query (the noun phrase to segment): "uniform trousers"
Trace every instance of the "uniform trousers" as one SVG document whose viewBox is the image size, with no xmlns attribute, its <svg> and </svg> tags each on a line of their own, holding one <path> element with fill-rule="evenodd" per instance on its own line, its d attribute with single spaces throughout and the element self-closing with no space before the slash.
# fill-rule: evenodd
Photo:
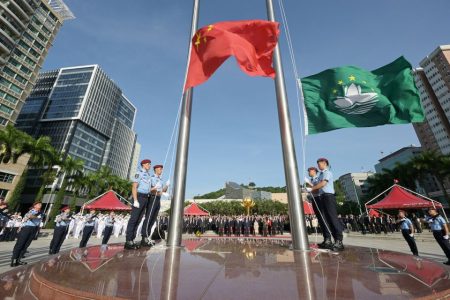
<svg viewBox="0 0 450 300">
<path fill-rule="evenodd" d="M 410 229 L 402 229 L 402 234 L 404 238 L 407 242 L 413 255 L 418 256 L 418 251 L 416 243 L 414 237 L 410 237 L 411 231 Z"/>
<path fill-rule="evenodd" d="M 433 235 L 437 242 L 444 252 L 448 260 L 450 261 L 450 244 L 449 239 L 444 239 L 444 232 L 441 230 L 433 230 Z"/>
<path fill-rule="evenodd" d="M 17 259 L 21 258 L 24 254 L 27 248 L 27 245 L 29 245 L 33 239 L 36 231 L 36 227 L 34 226 L 23 226 L 20 231 L 15 245 L 13 249 L 12 259 Z"/>
<path fill-rule="evenodd" d="M 330 232 L 336 242 L 338 240 L 343 241 L 343 235 L 342 233 L 343 229 L 342 222 L 338 219 L 337 210 L 337 205 L 335 195 L 329 193 L 325 193 L 320 196 L 320 200 L 322 207 L 322 212 L 324 219 L 325 223 L 328 224 Z M 323 228 L 323 231 L 329 231 L 325 228 Z"/>
<path fill-rule="evenodd" d="M 137 208 L 133 206 L 131 212 L 130 219 L 129 219 L 126 231 L 126 241 L 133 241 L 135 238 L 137 229 L 146 210 L 148 202 L 148 194 L 141 193 L 137 193 L 137 200 L 139 203 L 139 207 Z"/>
<path fill-rule="evenodd" d="M 67 231 L 68 226 L 56 226 L 54 230 L 53 237 L 50 244 L 50 254 L 55 254 L 59 252 L 62 245 L 65 239 Z"/>
<path fill-rule="evenodd" d="M 24 250 L 22 252 L 21 257 L 23 257 L 28 248 L 31 244 L 32 241 L 36 239 L 36 236 L 40 228 L 39 226 L 29 226 L 33 228 L 33 231 L 30 238 L 27 241 Z"/>
<path fill-rule="evenodd" d="M 157 218 L 160 208 L 160 200 L 161 196 L 150 194 L 149 199 L 147 202 L 145 214 L 145 219 L 142 227 L 141 234 L 143 238 L 145 238 L 149 237 L 152 228 Z"/>
<path fill-rule="evenodd" d="M 81 239 L 79 247 L 81 248 L 86 247 L 88 241 L 94 229 L 94 226 L 84 226 L 83 230 L 82 239 Z"/>
<path fill-rule="evenodd" d="M 102 244 L 108 244 L 108 242 L 110 238 L 113 231 L 113 226 L 106 226 L 104 232 L 102 242 Z"/>
<path fill-rule="evenodd" d="M 312 201 L 312 205 L 320 227 L 322 231 L 322 234 L 325 240 L 331 239 L 331 235 L 329 231 L 326 226 L 324 218 L 325 218 L 324 210 L 322 202 L 323 202 L 322 198 L 318 195 L 314 195 Z"/>
</svg>

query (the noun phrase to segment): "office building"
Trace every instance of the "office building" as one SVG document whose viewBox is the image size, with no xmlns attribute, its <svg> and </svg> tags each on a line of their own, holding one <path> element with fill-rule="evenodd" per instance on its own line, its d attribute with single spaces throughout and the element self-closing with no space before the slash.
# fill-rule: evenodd
<svg viewBox="0 0 450 300">
<path fill-rule="evenodd" d="M 343 175 L 339 177 L 339 181 L 343 190 L 345 195 L 346 201 L 358 202 L 358 200 L 362 199 L 367 195 L 368 191 L 367 189 L 368 187 L 366 183 L 368 178 L 374 174 L 371 172 L 357 172 L 355 173 L 348 173 Z"/>
<path fill-rule="evenodd" d="M 35 137 L 44 135 L 50 137 L 56 150 L 62 153 L 66 153 L 75 158 L 83 159 L 85 163 L 84 167 L 86 171 L 97 171 L 103 164 L 111 168 L 113 174 L 125 178 L 129 178 L 133 158 L 135 154 L 136 134 L 133 130 L 136 112 L 136 108 L 125 96 L 120 89 L 105 73 L 98 65 L 90 65 L 64 68 L 57 70 L 41 73 L 33 90 L 17 120 L 17 127 Z"/>
<path fill-rule="evenodd" d="M 0 0 L 0 127 L 9 124 L 15 124 L 17 117 L 20 112 L 36 81 L 38 74 L 58 32 L 65 20 L 74 18 L 72 13 L 62 0 Z"/>
<path fill-rule="evenodd" d="M 416 85 L 419 91 L 426 119 L 423 125 L 420 123 L 414 126 L 418 137 L 424 150 L 435 150 L 444 154 L 450 154 L 450 59 L 450 45 L 445 45 L 437 48 L 429 55 L 420 62 L 420 68 L 415 69 L 415 77 Z"/>
</svg>

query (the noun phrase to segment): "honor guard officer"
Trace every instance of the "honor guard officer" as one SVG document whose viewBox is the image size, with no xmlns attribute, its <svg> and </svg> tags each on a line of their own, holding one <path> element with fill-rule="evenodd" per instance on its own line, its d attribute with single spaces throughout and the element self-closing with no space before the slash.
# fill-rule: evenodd
<svg viewBox="0 0 450 300">
<path fill-rule="evenodd" d="M 50 244 L 49 254 L 54 254 L 59 253 L 61 247 L 63 243 L 67 233 L 67 230 L 71 220 L 70 209 L 71 208 L 67 206 L 62 209 L 62 213 L 56 216 L 55 221 L 55 226 L 54 230 L 53 237 Z"/>
<path fill-rule="evenodd" d="M 150 179 L 150 191 L 149 200 L 147 204 L 144 223 L 141 232 L 142 237 L 141 246 L 150 247 L 154 244 L 149 238 L 150 233 L 153 226 L 157 218 L 160 208 L 160 201 L 162 193 L 166 192 L 171 182 L 167 181 L 164 185 L 162 178 L 163 165 L 155 165 L 153 169 L 154 169 L 154 173 Z"/>
<path fill-rule="evenodd" d="M 113 231 L 115 220 L 115 215 L 114 211 L 111 211 L 109 215 L 106 217 L 105 222 L 105 227 L 102 241 L 102 245 L 104 245 L 108 244 L 108 242 Z"/>
<path fill-rule="evenodd" d="M 430 208 L 428 211 L 429 217 L 426 218 L 426 221 L 430 224 L 430 228 L 433 233 L 435 239 L 444 252 L 448 260 L 448 261 L 443 263 L 450 266 L 450 252 L 449 231 L 449 227 L 443 217 L 439 215 L 435 208 Z"/>
<path fill-rule="evenodd" d="M 150 171 L 151 162 L 148 158 L 141 161 L 141 168 L 136 174 L 133 180 L 132 189 L 133 205 L 130 218 L 127 225 L 126 234 L 126 241 L 124 247 L 126 249 L 137 249 L 140 247 L 134 241 L 136 234 L 137 229 L 143 216 L 146 211 L 147 205 L 149 201 L 149 197 L 151 180 L 151 176 Z"/>
<path fill-rule="evenodd" d="M 320 248 L 330 248 L 332 244 L 331 239 L 331 235 L 327 225 L 325 224 L 324 215 L 324 209 L 321 198 L 319 194 L 319 190 L 312 190 L 311 188 L 311 197 L 313 209 L 317 218 L 320 228 L 321 228 L 324 241 L 317 246 Z M 318 169 L 315 167 L 311 167 L 307 169 L 309 178 L 307 178 L 306 183 L 311 187 L 318 185 L 320 181 L 319 178 Z M 308 188 L 307 187 L 307 191 L 310 191 Z"/>
<path fill-rule="evenodd" d="M 95 213 L 95 209 L 91 209 L 88 215 L 85 216 L 85 224 L 83 230 L 82 239 L 79 246 L 81 248 L 86 247 L 88 241 L 91 236 L 94 229 L 97 216 Z"/>
<path fill-rule="evenodd" d="M 331 243 L 331 240 L 325 240 L 321 248 L 330 249 L 333 251 L 340 251 L 344 250 L 343 241 L 343 227 L 338 218 L 337 211 L 337 205 L 335 197 L 334 185 L 332 172 L 329 169 L 329 161 L 325 158 L 319 158 L 317 161 L 318 168 L 320 171 L 317 184 L 308 190 L 312 192 L 319 190 L 320 205 L 318 209 L 322 208 L 321 211 L 324 221 L 328 228 L 323 228 L 322 231 L 330 230 L 334 240 L 334 244 Z"/>
<path fill-rule="evenodd" d="M 406 217 L 406 212 L 402 210 L 399 210 L 398 214 L 400 227 L 402 234 L 404 238 L 407 242 L 410 248 L 410 249 L 414 256 L 418 256 L 418 251 L 416 243 L 414 237 L 414 229 L 412 221 L 407 218 Z"/>
<path fill-rule="evenodd" d="M 22 262 L 21 259 L 25 253 L 27 247 L 33 239 L 40 225 L 42 217 L 41 211 L 42 203 L 38 202 L 32 205 L 32 209 L 25 215 L 22 227 L 21 228 L 15 245 L 13 249 L 13 252 L 11 260 L 11 267 L 27 264 L 26 262 Z"/>
</svg>

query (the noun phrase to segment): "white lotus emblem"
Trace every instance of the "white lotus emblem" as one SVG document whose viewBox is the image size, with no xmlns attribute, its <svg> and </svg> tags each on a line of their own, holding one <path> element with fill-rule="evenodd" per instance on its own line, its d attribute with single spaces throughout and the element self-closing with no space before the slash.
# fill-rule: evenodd
<svg viewBox="0 0 450 300">
<path fill-rule="evenodd" d="M 343 97 L 338 97 L 334 102 L 337 108 L 342 112 L 349 114 L 363 114 L 371 110 L 375 105 L 378 102 L 377 93 L 372 92 L 364 93 L 361 92 L 361 87 L 356 85 L 352 83 L 350 86 L 344 88 L 345 96 Z"/>
</svg>

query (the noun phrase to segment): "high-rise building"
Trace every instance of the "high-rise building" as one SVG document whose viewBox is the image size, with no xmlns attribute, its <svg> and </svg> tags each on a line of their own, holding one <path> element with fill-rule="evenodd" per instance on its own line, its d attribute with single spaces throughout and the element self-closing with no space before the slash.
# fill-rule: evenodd
<svg viewBox="0 0 450 300">
<path fill-rule="evenodd" d="M 348 173 L 343 175 L 339 177 L 339 181 L 343 190 L 345 195 L 346 201 L 356 202 L 366 196 L 368 191 L 366 182 L 369 177 L 374 174 L 371 172 L 356 172 L 354 173 Z"/>
<path fill-rule="evenodd" d="M 0 0 L 0 126 L 4 126 L 10 123 L 14 124 L 26 99 L 29 95 L 35 83 L 36 79 L 55 37 L 64 21 L 75 17 L 62 0 Z"/>
<path fill-rule="evenodd" d="M 141 144 L 137 142 L 136 141 L 135 147 L 133 153 L 133 157 L 131 162 L 130 169 L 129 179 L 132 180 L 137 172 L 138 164 L 139 164 L 139 160 L 141 149 Z"/>
<path fill-rule="evenodd" d="M 424 150 L 436 150 L 444 154 L 450 154 L 450 45 L 445 45 L 437 48 L 429 55 L 420 62 L 420 68 L 415 69 L 415 79 L 417 87 L 420 93 L 421 100 L 426 119 L 425 123 L 420 123 L 414 126 L 415 130 Z"/>
<path fill-rule="evenodd" d="M 136 112 L 136 108 L 123 94 L 121 90 L 101 69 L 98 65 L 89 65 L 64 68 L 57 70 L 41 73 L 35 87 L 26 102 L 17 120 L 17 127 L 35 137 L 44 135 L 50 137 L 53 145 L 57 151 L 84 160 L 86 171 L 96 171 L 103 165 L 110 167 L 113 174 L 125 178 L 129 178 L 133 157 L 135 153 L 136 134 L 133 130 Z"/>
</svg>

